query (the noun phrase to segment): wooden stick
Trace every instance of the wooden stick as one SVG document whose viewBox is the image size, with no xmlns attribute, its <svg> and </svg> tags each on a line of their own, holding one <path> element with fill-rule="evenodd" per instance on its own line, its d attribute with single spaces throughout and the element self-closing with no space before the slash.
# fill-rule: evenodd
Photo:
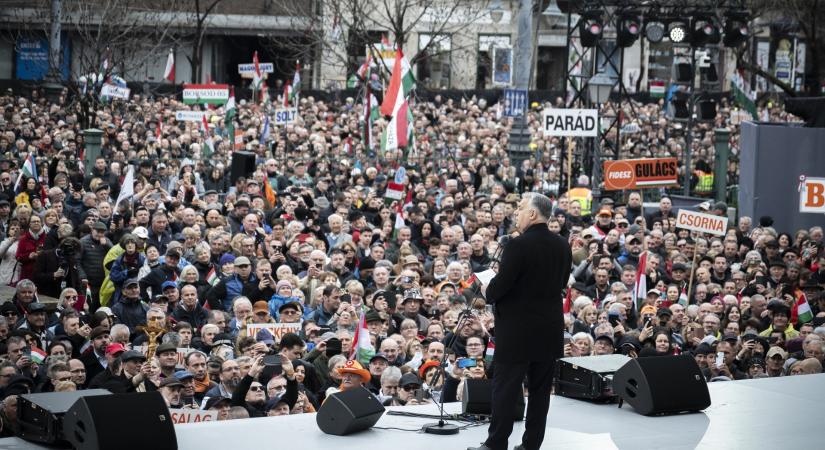
<svg viewBox="0 0 825 450">
<path fill-rule="evenodd" d="M 692 291 L 694 276 L 696 268 L 696 261 L 698 252 L 696 250 L 694 244 L 694 252 L 693 261 L 691 267 L 687 296 L 687 302 L 689 306 L 691 299 Z"/>
</svg>

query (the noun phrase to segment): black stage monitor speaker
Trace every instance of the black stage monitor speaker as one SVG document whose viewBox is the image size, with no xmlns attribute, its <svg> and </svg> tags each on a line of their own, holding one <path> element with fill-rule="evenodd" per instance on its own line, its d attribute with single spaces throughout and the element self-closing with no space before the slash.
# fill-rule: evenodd
<svg viewBox="0 0 825 450">
<path fill-rule="evenodd" d="M 159 391 L 148 393 L 140 393 L 81 397 L 67 412 L 63 421 L 63 429 L 66 440 L 77 450 L 106 450 L 110 449 L 127 450 L 174 450 L 178 448 L 173 421 L 165 402 Z"/>
<path fill-rule="evenodd" d="M 711 403 L 706 381 L 693 357 L 689 355 L 645 357 L 631 360 L 616 372 L 613 379 L 614 389 L 621 399 L 627 402 L 640 414 L 649 415 L 675 414 L 685 412 L 695 412 L 707 408 Z"/>
<path fill-rule="evenodd" d="M 364 388 L 357 388 L 329 395 L 321 406 L 316 416 L 316 421 L 319 427 L 324 433 L 342 436 L 370 428 L 378 421 L 385 411 L 384 407 L 374 395 Z"/>
<path fill-rule="evenodd" d="M 66 444 L 68 440 L 63 437 L 63 420 L 66 413 L 79 399 L 85 396 L 100 396 L 111 395 L 110 391 L 103 389 L 92 389 L 83 391 L 51 393 L 25 394 L 20 396 L 17 406 L 17 414 L 19 426 L 19 436 L 26 440 L 56 445 Z"/>
<path fill-rule="evenodd" d="M 492 415 L 492 410 L 491 402 L 492 398 L 492 384 L 491 380 L 481 379 L 465 379 L 464 383 L 462 401 L 462 413 L 470 415 Z M 519 421 L 524 420 L 525 410 L 525 404 L 523 394 L 514 401 L 514 420 Z"/>
<path fill-rule="evenodd" d="M 230 183 L 234 184 L 240 176 L 248 178 L 254 173 L 256 157 L 254 153 L 239 151 L 235 151 L 232 156 L 232 159 L 230 175 Z"/>
<path fill-rule="evenodd" d="M 573 398 L 607 402 L 616 400 L 616 394 L 614 390 L 614 374 L 631 359 L 627 356 L 615 354 L 610 355 L 575 357 L 561 358 L 556 366 L 555 387 L 555 393 L 562 396 Z"/>
</svg>

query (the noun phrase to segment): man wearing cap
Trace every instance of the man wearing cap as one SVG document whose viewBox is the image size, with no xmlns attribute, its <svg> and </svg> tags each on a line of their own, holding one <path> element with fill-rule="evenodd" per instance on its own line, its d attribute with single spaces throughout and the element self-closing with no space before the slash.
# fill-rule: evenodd
<svg viewBox="0 0 825 450">
<path fill-rule="evenodd" d="M 106 350 L 111 341 L 109 329 L 103 326 L 99 326 L 92 329 L 90 336 L 90 348 L 81 356 L 80 361 L 84 364 L 86 371 L 86 379 L 90 380 L 103 371 L 108 365 L 108 360 L 106 357 Z"/>
<path fill-rule="evenodd" d="M 592 227 L 596 234 L 596 238 L 599 240 L 604 240 L 610 230 L 614 229 L 617 226 L 612 222 L 613 212 L 608 208 L 603 207 L 598 212 L 596 216 L 596 221 Z"/>
<path fill-rule="evenodd" d="M 643 249 L 643 243 L 635 234 L 629 234 L 625 237 L 623 254 L 617 258 L 617 262 L 623 267 L 626 265 L 630 265 L 636 268 L 638 267 L 639 259 Z"/>
<path fill-rule="evenodd" d="M 418 288 L 405 289 L 400 312 L 393 315 L 393 321 L 395 329 L 399 331 L 401 322 L 405 319 L 411 319 L 415 321 L 418 327 L 419 334 L 425 333 L 430 323 L 429 319 L 420 314 L 420 308 L 423 298 Z"/>
<path fill-rule="evenodd" d="M 49 324 L 47 322 L 47 313 L 45 304 L 37 302 L 34 302 L 29 305 L 28 310 L 22 323 L 17 328 L 21 330 L 28 330 L 34 333 L 40 340 L 46 347 L 52 340 L 54 336 L 48 328 Z"/>
<path fill-rule="evenodd" d="M 374 395 L 379 395 L 381 390 L 381 376 L 384 370 L 389 366 L 389 362 L 386 356 L 382 353 L 378 352 L 369 360 L 369 364 L 368 366 L 371 378 L 368 388 Z"/>
<path fill-rule="evenodd" d="M 487 440 L 479 449 L 505 450 L 513 427 L 512 404 L 522 392 L 522 384 L 526 374 L 530 395 L 522 443 L 523 449 L 538 450 L 543 442 L 556 359 L 562 355 L 564 321 L 562 313 L 562 289 L 568 282 L 572 260 L 571 251 L 565 239 L 548 230 L 547 221 L 552 215 L 552 202 L 543 195 L 528 193 L 523 196 L 516 214 L 515 224 L 520 234 L 505 246 L 497 275 L 491 280 L 486 290 L 487 301 L 494 306 L 496 350 L 494 359 L 495 369 L 492 385 L 492 417 Z"/>
<path fill-rule="evenodd" d="M 148 306 L 141 302 L 140 295 L 140 286 L 136 278 L 130 278 L 124 282 L 121 296 L 116 303 L 112 307 L 112 311 L 122 324 L 128 326 L 131 332 L 135 333 L 137 327 L 146 323 L 146 314 L 148 310 Z"/>
<path fill-rule="evenodd" d="M 164 259 L 164 263 L 154 268 L 144 277 L 140 279 L 140 294 L 143 299 L 148 302 L 151 297 L 162 293 L 162 286 L 164 282 L 177 280 L 180 276 L 179 262 L 181 256 L 178 249 L 169 249 L 166 253 Z"/>
<path fill-rule="evenodd" d="M 183 388 L 183 383 L 174 376 L 170 376 L 161 380 L 159 390 L 166 403 L 168 408 L 180 408 Z"/>
<path fill-rule="evenodd" d="M 222 279 L 214 286 L 207 291 L 206 299 L 211 309 L 216 310 L 231 311 L 232 303 L 237 297 L 245 296 L 254 284 L 259 281 L 253 272 L 251 262 L 249 258 L 241 255 L 234 260 L 234 274 Z"/>
<path fill-rule="evenodd" d="M 161 372 L 160 377 L 163 378 L 173 377 L 177 366 L 177 347 L 173 342 L 168 342 L 159 345 L 155 350 L 155 354 L 158 360 L 159 367 Z"/>
<path fill-rule="evenodd" d="M 187 408 L 198 409 L 199 405 L 194 396 L 195 392 L 194 379 L 194 375 L 187 370 L 179 370 L 174 373 L 174 378 L 181 382 L 183 386 L 181 394 L 181 408 Z"/>
<path fill-rule="evenodd" d="M 100 303 L 98 296 L 100 288 L 105 278 L 105 272 L 103 266 L 103 262 L 106 255 L 112 247 L 111 241 L 106 237 L 107 227 L 103 222 L 96 222 L 92 228 L 91 233 L 80 239 L 82 250 L 80 263 L 86 275 L 92 294 L 92 301 Z"/>
</svg>

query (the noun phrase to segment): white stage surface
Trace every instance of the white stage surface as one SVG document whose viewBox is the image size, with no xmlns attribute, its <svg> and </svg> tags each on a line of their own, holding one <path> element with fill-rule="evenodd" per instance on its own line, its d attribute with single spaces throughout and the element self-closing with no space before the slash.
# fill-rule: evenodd
<svg viewBox="0 0 825 450">
<path fill-rule="evenodd" d="M 710 383 L 709 388 L 713 404 L 702 413 L 657 417 L 648 417 L 635 413 L 628 404 L 619 410 L 616 404 L 596 404 L 557 396 L 553 396 L 543 449 L 642 449 L 647 448 L 674 449 L 775 448 L 810 447 L 812 434 L 822 425 L 820 415 L 825 399 L 825 374 L 767 379 Z M 466 429 L 453 436 L 437 436 L 416 432 L 374 429 L 342 437 L 323 434 L 317 427 L 314 414 L 178 425 L 176 429 L 179 448 L 183 450 L 226 449 L 260 449 L 275 448 L 285 445 L 292 449 L 312 449 L 359 450 L 382 448 L 397 450 L 445 449 L 462 450 L 486 440 L 487 424 Z M 416 429 L 434 420 L 389 415 L 385 414 L 375 426 Z M 0 439 L 0 449 L 38 449 L 47 448 L 14 438 Z M 389 409 L 430 414 L 437 414 L 437 408 L 431 405 Z M 518 422 L 510 439 L 510 447 L 520 443 L 524 422 Z M 447 412 L 460 412 L 460 403 L 446 404 Z M 792 408 L 795 414 L 782 416 L 788 408 Z M 129 415 L 123 415 L 124 423 L 128 423 Z M 782 427 L 772 431 L 770 424 Z"/>
</svg>

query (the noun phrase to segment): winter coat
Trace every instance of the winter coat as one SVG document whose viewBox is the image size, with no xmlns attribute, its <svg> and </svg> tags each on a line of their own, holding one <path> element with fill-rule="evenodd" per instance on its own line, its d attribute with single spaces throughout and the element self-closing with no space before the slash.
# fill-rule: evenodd
<svg viewBox="0 0 825 450">
<path fill-rule="evenodd" d="M 105 278 L 105 273 L 103 263 L 105 256 L 112 247 L 112 243 L 107 240 L 105 244 L 99 242 L 92 239 L 91 235 L 87 235 L 80 239 L 82 250 L 81 265 L 85 273 L 90 284 L 94 287 L 99 289 Z"/>
<path fill-rule="evenodd" d="M 30 259 L 29 254 L 42 250 L 45 242 L 46 233 L 42 230 L 36 238 L 30 231 L 26 231 L 22 235 L 18 243 L 16 254 L 16 258 L 20 265 L 20 279 L 27 279 L 32 280 L 33 278 L 35 263 L 35 259 Z"/>
</svg>

